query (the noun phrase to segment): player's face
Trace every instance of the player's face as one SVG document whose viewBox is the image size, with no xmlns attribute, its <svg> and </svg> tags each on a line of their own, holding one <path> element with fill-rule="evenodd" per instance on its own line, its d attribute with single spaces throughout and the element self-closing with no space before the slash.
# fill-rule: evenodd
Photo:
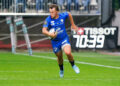
<svg viewBox="0 0 120 86">
<path fill-rule="evenodd" d="M 57 12 L 55 8 L 51 8 L 53 9 L 49 9 L 50 14 L 52 18 L 56 18 L 58 14 L 58 10 Z"/>
</svg>

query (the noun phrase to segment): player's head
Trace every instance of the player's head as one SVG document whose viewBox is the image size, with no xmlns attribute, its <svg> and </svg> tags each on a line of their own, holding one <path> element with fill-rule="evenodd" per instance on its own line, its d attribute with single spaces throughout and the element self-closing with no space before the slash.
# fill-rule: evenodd
<svg viewBox="0 0 120 86">
<path fill-rule="evenodd" d="M 51 17 L 54 18 L 58 15 L 59 11 L 59 7 L 55 4 L 51 4 L 53 5 L 50 5 L 49 10 Z"/>
</svg>

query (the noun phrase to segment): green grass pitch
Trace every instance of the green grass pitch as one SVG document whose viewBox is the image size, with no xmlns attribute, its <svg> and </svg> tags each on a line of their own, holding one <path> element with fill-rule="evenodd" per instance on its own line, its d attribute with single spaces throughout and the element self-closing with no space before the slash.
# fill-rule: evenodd
<svg viewBox="0 0 120 86">
<path fill-rule="evenodd" d="M 73 53 L 74 59 L 75 57 L 76 64 L 80 69 L 80 74 L 76 74 L 71 67 L 71 66 L 68 61 L 65 60 L 66 59 L 67 59 L 65 55 L 64 54 L 64 78 L 60 78 L 59 75 L 59 68 L 57 63 L 56 58 L 54 54 L 49 52 L 44 52 L 34 53 L 34 56 L 31 56 L 16 54 L 15 55 L 10 53 L 11 52 L 1 52 L 0 55 L 0 86 L 120 86 L 120 56 L 104 55 L 99 53 L 91 52 L 85 52 Z"/>
</svg>

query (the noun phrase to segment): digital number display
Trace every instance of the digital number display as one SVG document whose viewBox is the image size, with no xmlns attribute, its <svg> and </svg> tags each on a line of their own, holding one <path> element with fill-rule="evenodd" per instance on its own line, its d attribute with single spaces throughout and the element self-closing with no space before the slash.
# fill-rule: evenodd
<svg viewBox="0 0 120 86">
<path fill-rule="evenodd" d="M 117 32 L 117 27 L 79 27 L 77 31 L 78 32 L 73 31 L 72 37 L 72 41 L 73 40 L 75 41 L 71 43 L 74 43 L 72 44 L 74 47 L 75 48 L 88 48 L 92 49 L 93 48 L 99 49 L 104 48 L 106 44 L 110 44 L 105 42 L 109 40 L 114 40 L 110 38 L 113 38 Z"/>
<path fill-rule="evenodd" d="M 99 36 L 95 35 L 90 35 L 89 39 L 87 35 L 73 35 L 73 38 L 77 39 L 76 42 L 76 47 L 79 48 L 103 48 L 104 44 L 105 36 L 103 35 L 97 35 Z"/>
</svg>

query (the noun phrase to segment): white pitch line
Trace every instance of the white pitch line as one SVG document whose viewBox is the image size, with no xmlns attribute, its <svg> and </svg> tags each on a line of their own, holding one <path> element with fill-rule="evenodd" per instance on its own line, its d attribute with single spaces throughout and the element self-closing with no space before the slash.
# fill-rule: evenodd
<svg viewBox="0 0 120 86">
<path fill-rule="evenodd" d="M 102 67 L 115 69 L 120 69 L 120 67 L 112 66 L 104 65 L 91 63 L 78 61 L 75 61 L 76 63 L 81 64 L 85 64 L 89 65 Z M 32 55 L 32 57 L 44 58 L 45 59 L 58 60 L 55 58 L 47 56 L 44 56 Z M 17 54 L 29 56 L 28 54 L 15 53 Z M 69 61 L 65 59 L 64 61 L 68 62 Z"/>
</svg>

